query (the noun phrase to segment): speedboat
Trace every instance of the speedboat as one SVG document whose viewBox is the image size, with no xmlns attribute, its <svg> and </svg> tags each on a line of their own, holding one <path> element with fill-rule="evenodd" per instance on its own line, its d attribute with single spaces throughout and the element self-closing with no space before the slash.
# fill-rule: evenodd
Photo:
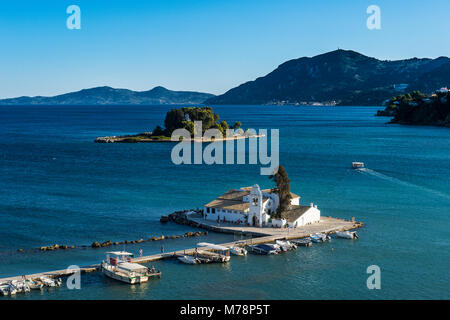
<svg viewBox="0 0 450 320">
<path fill-rule="evenodd" d="M 46 276 L 42 276 L 41 275 L 40 280 L 43 284 L 43 286 L 48 287 L 53 287 L 57 286 L 57 283 L 52 279 Z"/>
<path fill-rule="evenodd" d="M 1 283 L 3 284 L 0 284 L 0 293 L 4 296 L 10 295 L 9 294 L 9 284 L 5 283 Z"/>
<path fill-rule="evenodd" d="M 31 290 L 42 289 L 44 285 L 43 284 L 41 281 L 32 280 L 28 279 L 26 279 L 25 282 Z"/>
<path fill-rule="evenodd" d="M 236 246 L 234 247 L 230 247 L 229 250 L 230 248 L 230 253 L 234 255 L 241 256 L 245 256 L 247 255 L 247 251 L 246 249 L 241 247 Z"/>
<path fill-rule="evenodd" d="M 257 245 L 249 245 L 249 249 L 250 248 L 252 252 L 259 254 L 269 255 L 273 255 L 278 254 L 278 251 L 274 249 L 273 248 L 273 247 L 266 244 L 261 244 Z"/>
<path fill-rule="evenodd" d="M 310 237 L 305 237 L 307 238 L 298 239 L 290 241 L 292 242 L 298 246 L 303 246 L 308 247 L 312 245 L 312 241 Z"/>
<path fill-rule="evenodd" d="M 297 249 L 297 246 L 289 241 L 276 240 L 276 244 L 279 245 L 284 252 L 295 249 Z"/>
<path fill-rule="evenodd" d="M 230 255 L 230 248 L 223 246 L 205 242 L 201 242 L 197 244 L 197 247 L 200 247 L 201 249 L 196 248 L 195 255 L 198 258 L 205 258 L 211 260 L 211 262 L 229 262 L 231 258 Z M 202 249 L 207 249 L 205 250 L 200 250 Z"/>
<path fill-rule="evenodd" d="M 5 285 L 8 287 L 4 288 L 7 290 L 7 294 L 11 295 L 15 295 L 18 291 L 18 289 L 11 283 L 13 282 L 10 282 Z"/>
<path fill-rule="evenodd" d="M 356 232 L 355 231 L 351 232 L 350 231 L 346 231 L 340 232 L 342 231 L 336 231 L 335 235 L 340 238 L 351 239 L 358 239 L 358 236 Z"/>
<path fill-rule="evenodd" d="M 185 255 L 178 257 L 178 260 L 184 263 L 189 264 L 199 264 L 200 262 L 200 260 L 192 256 L 188 255 Z"/>
<path fill-rule="evenodd" d="M 268 244 L 264 244 L 269 247 L 270 247 L 278 253 L 282 252 L 283 251 L 281 247 L 277 244 L 267 243 Z"/>
<path fill-rule="evenodd" d="M 315 234 L 311 234 L 310 237 L 312 242 L 318 243 L 327 241 L 331 239 L 330 237 L 323 233 L 317 233 Z"/>
<path fill-rule="evenodd" d="M 30 287 L 25 283 L 25 281 L 16 280 L 12 280 L 11 283 L 11 285 L 15 287 L 18 293 L 19 292 L 24 292 L 22 293 L 28 292 L 30 291 Z"/>
<path fill-rule="evenodd" d="M 355 169 L 361 169 L 365 168 L 365 164 L 362 162 L 352 162 L 352 168 Z"/>
<path fill-rule="evenodd" d="M 131 263 L 131 258 L 132 254 L 124 251 L 116 251 L 114 252 L 107 252 L 106 259 L 102 261 L 101 266 L 102 271 L 106 276 L 116 280 L 130 284 L 137 284 L 147 282 L 149 277 L 151 274 L 150 270 L 146 267 L 142 265 L 135 263 Z"/>
</svg>

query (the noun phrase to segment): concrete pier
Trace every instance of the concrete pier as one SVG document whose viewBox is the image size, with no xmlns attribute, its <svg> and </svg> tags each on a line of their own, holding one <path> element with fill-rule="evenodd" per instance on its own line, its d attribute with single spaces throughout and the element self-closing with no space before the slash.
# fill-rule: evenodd
<svg viewBox="0 0 450 320">
<path fill-rule="evenodd" d="M 188 216 L 189 224 L 211 231 L 239 235 L 251 236 L 255 238 L 234 241 L 227 243 L 219 244 L 222 246 L 229 247 L 239 245 L 259 244 L 273 242 L 277 240 L 285 240 L 303 238 L 308 236 L 313 233 L 333 233 L 337 231 L 344 231 L 359 228 L 363 226 L 362 222 L 350 221 L 336 218 L 326 217 L 321 217 L 321 222 L 296 228 L 285 229 L 277 228 L 269 228 L 247 227 L 239 225 L 227 223 L 218 223 L 202 219 L 200 215 L 195 214 Z M 172 258 L 185 254 L 190 254 L 194 253 L 195 248 L 188 249 L 145 256 L 132 259 L 132 262 L 139 263 L 146 263 L 154 261 Z M 74 270 L 64 269 L 33 274 L 25 275 L 27 279 L 36 279 L 42 276 L 55 277 L 67 276 L 73 274 Z M 99 263 L 94 265 L 86 266 L 80 268 L 82 273 L 97 271 L 101 268 Z M 22 279 L 22 275 L 11 277 L 0 279 L 0 283 L 13 280 L 18 280 Z M 205 247 L 201 250 L 207 250 Z"/>
</svg>

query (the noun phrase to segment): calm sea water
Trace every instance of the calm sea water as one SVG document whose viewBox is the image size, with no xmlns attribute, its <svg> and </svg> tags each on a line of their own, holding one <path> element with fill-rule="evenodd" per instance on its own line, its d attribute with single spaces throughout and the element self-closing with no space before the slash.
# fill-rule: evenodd
<svg viewBox="0 0 450 320">
<path fill-rule="evenodd" d="M 280 161 L 286 168 L 291 180 L 291 190 L 300 195 L 303 203 L 317 202 L 323 215 L 356 219 L 365 222 L 358 241 L 338 240 L 273 257 L 253 256 L 233 258 L 229 264 L 190 266 L 168 260 L 154 264 L 163 271 L 163 278 L 138 286 L 128 286 L 106 278 L 100 273 L 82 275 L 82 290 L 57 289 L 18 295 L 14 299 L 335 299 L 450 299 L 450 129 L 444 128 L 386 125 L 387 118 L 374 117 L 377 108 L 357 107 L 303 107 L 217 106 L 214 110 L 229 123 L 240 120 L 245 128 L 280 128 Z M 174 165 L 170 159 L 172 144 L 94 144 L 93 139 L 98 136 L 148 131 L 162 122 L 169 107 L 161 106 L 135 107 L 52 107 L 0 107 L 0 277 L 64 268 L 74 264 L 83 265 L 100 262 L 106 250 L 82 249 L 41 253 L 33 248 L 57 243 L 88 245 L 94 241 L 137 239 L 160 235 L 180 234 L 194 229 L 172 224 L 159 224 L 159 216 L 179 209 L 198 207 L 229 189 L 258 183 L 264 188 L 273 186 L 268 178 L 259 174 L 260 165 Z M 211 234 L 203 238 L 164 240 L 165 251 L 191 247 L 201 240 L 219 243 L 233 239 L 232 235 Z M 366 268 L 377 264 L 381 269 L 381 290 L 368 290 Z M 125 249 L 136 253 L 140 247 L 148 254 L 159 252 L 161 243 L 148 243 L 139 245 L 129 245 Z M 364 161 L 370 170 L 364 173 L 349 170 L 351 161 Z M 23 248 L 25 253 L 16 253 L 17 248 Z"/>
</svg>

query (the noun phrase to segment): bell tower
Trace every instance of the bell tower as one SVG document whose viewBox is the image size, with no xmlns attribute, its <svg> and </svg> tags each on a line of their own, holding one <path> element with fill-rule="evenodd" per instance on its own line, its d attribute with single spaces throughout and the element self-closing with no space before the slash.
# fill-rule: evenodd
<svg viewBox="0 0 450 320">
<path fill-rule="evenodd" d="M 262 200 L 263 200 L 262 193 L 258 184 L 253 185 L 253 186 L 249 196 L 250 205 L 249 210 L 249 216 L 250 220 L 249 223 L 253 226 L 257 226 L 262 227 L 262 211 L 263 213 Z"/>
</svg>

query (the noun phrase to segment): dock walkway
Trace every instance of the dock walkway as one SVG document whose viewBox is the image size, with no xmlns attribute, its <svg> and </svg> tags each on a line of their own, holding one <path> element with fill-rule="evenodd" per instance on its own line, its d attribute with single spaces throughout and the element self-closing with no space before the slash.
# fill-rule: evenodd
<svg viewBox="0 0 450 320">
<path fill-rule="evenodd" d="M 211 231 L 253 237 L 250 239 L 237 240 L 219 245 L 229 247 L 239 245 L 243 245 L 267 243 L 282 239 L 294 239 L 306 237 L 313 233 L 332 233 L 336 231 L 343 231 L 362 227 L 362 222 L 350 221 L 336 218 L 326 217 L 322 217 L 320 223 L 317 223 L 296 228 L 285 229 L 273 228 L 243 227 L 239 225 L 228 223 L 219 223 L 202 219 L 200 215 L 191 215 L 188 219 L 196 223 L 197 226 Z M 194 253 L 195 248 L 188 249 L 134 258 L 131 262 L 140 263 L 146 263 L 166 259 L 173 258 L 181 255 Z M 72 268 L 25 275 L 27 279 L 37 279 L 43 276 L 54 277 L 68 276 L 76 272 Z M 80 267 L 80 271 L 84 273 L 96 271 L 100 270 L 100 264 L 96 264 L 83 267 Z M 11 277 L 0 279 L 0 283 L 15 280 L 22 280 L 22 275 Z M 201 250 L 207 250 L 205 247 Z"/>
</svg>

